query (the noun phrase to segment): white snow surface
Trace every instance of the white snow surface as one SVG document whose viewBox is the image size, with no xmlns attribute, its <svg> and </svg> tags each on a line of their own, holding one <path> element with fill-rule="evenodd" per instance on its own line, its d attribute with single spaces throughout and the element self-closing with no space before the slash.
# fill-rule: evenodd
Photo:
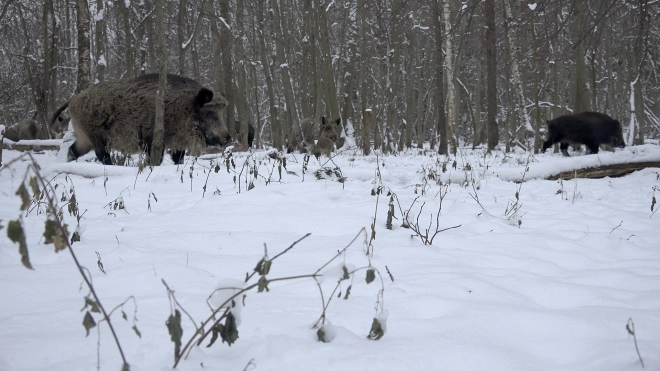
<svg viewBox="0 0 660 371">
<path fill-rule="evenodd" d="M 126 302 L 110 316 L 131 371 L 172 369 L 174 348 L 165 324 L 174 307 L 161 280 L 165 281 L 182 307 L 183 343 L 196 331 L 188 313 L 198 325 L 210 316 L 211 310 L 239 290 L 257 282 L 258 273 L 244 283 L 266 251 L 271 259 L 309 232 L 309 236 L 273 261 L 267 279 L 325 273 L 317 282 L 304 278 L 269 282 L 268 292 L 249 291 L 237 303 L 239 339 L 230 347 L 220 339 L 208 349 L 208 338 L 176 367 L 185 370 L 642 370 L 634 339 L 625 328 L 631 318 L 645 370 L 660 370 L 660 214 L 652 215 L 651 202 L 660 184 L 660 168 L 649 168 L 618 178 L 547 181 L 544 176 L 568 169 L 634 161 L 660 161 L 660 146 L 646 145 L 592 155 L 573 153 L 569 159 L 549 152 L 540 155 L 462 150 L 455 160 L 424 151 L 384 156 L 362 156 L 359 150 L 345 150 L 333 159 L 346 180 L 342 185 L 334 175 L 318 180 L 313 173 L 320 168 L 336 166 L 325 158 L 311 160 L 303 177 L 303 155 L 290 155 L 280 180 L 277 165 L 265 151 L 233 154 L 236 170 L 205 171 L 214 155 L 202 156 L 191 170 L 192 156 L 181 166 L 168 164 L 138 173 L 137 167 L 104 166 L 93 162 L 70 162 L 52 151 L 34 155 L 45 178 L 58 185 L 56 195 L 70 232 L 76 229 L 76 221 L 60 198 L 73 187 L 83 217 L 80 221 L 81 240 L 72 245 L 80 264 L 86 267 L 107 312 Z M 52 245 L 43 245 L 44 207 L 19 212 L 20 199 L 15 194 L 31 162 L 23 158 L 0 172 L 0 311 L 0 370 L 93 370 L 120 370 L 122 360 L 106 323 L 95 313 L 97 325 L 86 338 L 81 308 L 88 292 L 68 250 L 56 254 Z M 18 247 L 6 237 L 7 223 L 21 217 L 34 270 L 23 267 Z M 432 245 L 424 245 L 411 229 L 401 227 L 401 209 L 417 216 L 421 228 L 436 231 L 436 214 L 440 206 L 439 229 L 450 228 L 436 235 Z M 314 325 L 322 314 L 321 286 L 326 303 L 327 344 L 318 341 Z M 397 195 L 393 230 L 386 229 L 389 190 Z M 386 333 L 379 341 L 367 339 L 374 316 L 382 322 Z M 521 207 L 513 221 L 505 215 L 518 191 Z M 344 264 L 355 275 L 333 293 Z M 245 163 L 259 166 L 253 190 L 246 191 L 245 176 L 255 179 Z M 374 219 L 375 232 L 371 259 L 364 253 Z M 374 282 L 366 285 L 365 276 L 368 265 L 379 271 Z M 5 149 L 3 163 L 17 159 L 21 153 Z M 439 180 L 448 187 L 441 204 Z M 111 207 L 121 197 L 126 210 Z M 370 193 L 381 185 L 383 193 L 376 197 Z M 96 267 L 100 255 L 105 274 Z M 526 183 L 515 183 L 525 172 Z M 346 253 L 331 261 L 346 246 Z M 350 284 L 350 296 L 343 300 Z"/>
</svg>

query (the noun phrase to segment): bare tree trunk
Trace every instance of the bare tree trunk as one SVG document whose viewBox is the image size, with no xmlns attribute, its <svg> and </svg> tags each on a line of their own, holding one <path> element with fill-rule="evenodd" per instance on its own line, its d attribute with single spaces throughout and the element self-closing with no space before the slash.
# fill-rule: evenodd
<svg viewBox="0 0 660 371">
<path fill-rule="evenodd" d="M 644 144 L 644 139 L 646 132 L 646 128 L 647 116 L 645 110 L 645 105 L 643 93 L 643 83 L 644 79 L 642 78 L 644 69 L 647 51 L 647 40 L 648 4 L 648 0 L 638 0 L 639 16 L 638 34 L 633 53 L 634 63 L 630 66 L 637 69 L 637 82 L 634 87 L 634 110 L 631 114 L 636 115 L 637 130 L 637 135 L 631 143 L 637 145 Z"/>
<path fill-rule="evenodd" d="M 186 16 L 186 4 L 187 0 L 179 0 L 178 3 L 177 26 L 177 42 L 178 60 L 178 64 L 177 73 L 182 76 L 185 76 L 185 52 L 184 45 L 186 42 L 185 38 Z"/>
<path fill-rule="evenodd" d="M 573 79 L 573 112 L 577 113 L 591 110 L 590 109 L 590 98 L 588 97 L 588 93 L 586 77 L 587 75 L 586 71 L 585 54 L 586 49 L 585 45 L 586 41 L 582 38 L 582 28 L 586 18 L 583 13 L 584 11 L 581 6 L 577 5 L 574 8 L 574 14 L 572 17 L 574 20 L 572 32 L 575 42 L 574 49 L 575 73 Z"/>
<path fill-rule="evenodd" d="M 481 48 L 477 49 L 475 59 L 476 59 L 475 72 L 477 75 L 475 85 L 475 96 L 474 94 L 475 107 L 473 121 L 473 128 L 474 132 L 473 143 L 473 149 L 485 142 L 485 125 L 482 124 L 482 96 L 481 92 L 483 83 L 482 54 Z M 479 35 L 483 35 L 481 32 Z"/>
<path fill-rule="evenodd" d="M 223 61 L 225 94 L 228 104 L 225 110 L 226 110 L 227 127 L 232 136 L 235 135 L 235 85 L 234 70 L 232 60 L 233 37 L 232 30 L 228 28 L 230 23 L 231 17 L 229 10 L 229 0 L 220 0 L 220 15 L 224 21 L 221 26 L 221 39 L 223 43 L 222 57 Z"/>
<path fill-rule="evenodd" d="M 316 99 L 317 91 L 315 83 L 315 53 L 314 34 L 312 29 L 315 25 L 312 15 L 311 0 L 305 0 L 302 5 L 304 14 L 302 33 L 303 33 L 302 50 L 302 56 L 300 80 L 301 90 L 301 111 L 304 118 L 316 115 Z"/>
<path fill-rule="evenodd" d="M 444 88 L 445 84 L 444 77 L 444 65 L 443 63 L 444 57 L 442 49 L 443 42 L 442 21 L 442 10 L 437 0 L 431 0 L 433 16 L 433 23 L 435 30 L 436 45 L 435 46 L 436 75 L 435 86 L 436 84 L 435 102 L 435 106 L 437 113 L 437 124 L 435 136 L 440 135 L 440 139 L 438 149 L 438 154 L 447 154 L 447 128 L 445 110 Z"/>
<path fill-rule="evenodd" d="M 138 64 L 139 74 L 145 74 L 147 69 L 147 58 L 148 40 L 145 39 L 147 25 L 150 17 L 144 20 L 146 21 L 141 23 L 137 29 L 136 41 L 139 46 L 139 57 Z M 146 17 L 145 4 L 141 1 L 138 5 L 139 9 L 138 13 L 142 19 Z"/>
<path fill-rule="evenodd" d="M 493 150 L 499 143 L 499 132 L 498 125 L 496 120 L 497 116 L 497 66 L 495 16 L 495 9 L 494 4 L 495 0 L 486 0 L 484 3 L 484 14 L 486 29 L 485 45 L 486 55 L 486 74 L 487 84 L 486 99 L 487 107 L 486 128 L 488 148 L 489 151 Z"/>
<path fill-rule="evenodd" d="M 415 85 L 415 71 L 413 58 L 408 57 L 406 64 L 406 69 L 408 77 L 405 83 L 405 126 L 404 133 L 405 139 L 404 144 L 405 148 L 412 148 L 412 131 L 414 123 L 415 107 L 414 103 Z M 407 53 L 411 56 L 412 52 L 409 46 Z"/>
<path fill-rule="evenodd" d="M 318 41 L 320 52 L 319 54 L 322 74 L 321 75 L 321 83 L 325 91 L 323 92 L 326 97 L 326 112 L 333 118 L 339 117 L 339 110 L 337 96 L 337 90 L 333 72 L 332 61 L 333 57 L 330 48 L 330 35 L 328 31 L 329 27 L 327 16 L 327 8 L 317 0 L 313 0 L 318 2 L 315 7 L 316 11 L 316 18 L 319 23 L 316 29 L 319 32 L 318 37 Z"/>
<path fill-rule="evenodd" d="M 534 84 L 537 88 L 534 94 L 535 113 L 534 120 L 534 142 L 533 153 L 537 154 L 540 152 L 542 140 L 540 136 L 540 129 L 542 125 L 540 103 L 539 101 L 542 90 L 540 79 L 542 67 L 542 62 L 545 60 L 542 56 L 541 50 L 536 50 L 535 56 L 533 60 L 534 76 Z M 534 20 L 532 20 L 531 25 L 532 37 L 537 40 L 538 38 Z"/>
<path fill-rule="evenodd" d="M 272 79 L 272 72 L 268 57 L 268 50 L 265 43 L 266 34 L 265 29 L 264 4 L 260 2 L 258 11 L 259 33 L 258 39 L 259 39 L 261 50 L 261 62 L 266 80 L 266 84 L 269 101 L 269 109 L 271 125 L 271 142 L 273 147 L 279 151 L 282 147 L 283 143 L 282 138 L 281 125 L 278 116 L 279 115 L 277 103 L 275 98 L 274 87 Z"/>
<path fill-rule="evenodd" d="M 236 28 L 234 37 L 236 48 L 236 57 L 238 61 L 241 61 L 237 68 L 236 106 L 237 108 L 237 120 L 240 121 L 240 128 L 235 128 L 240 134 L 240 146 L 246 150 L 248 147 L 248 125 L 250 121 L 248 111 L 248 105 L 247 101 L 248 97 L 247 73 L 246 58 L 244 46 L 242 38 L 245 34 L 244 22 L 245 12 L 244 0 L 236 0 Z"/>
<path fill-rule="evenodd" d="M 356 70 L 355 66 L 357 59 L 357 47 L 356 42 L 352 40 L 349 47 L 349 56 L 347 56 L 347 66 L 345 70 L 345 81 L 346 81 L 344 93 L 344 100 L 342 116 L 344 129 L 348 130 L 348 125 L 354 126 L 355 122 L 352 118 L 354 115 L 353 99 L 354 95 L 354 85 Z M 355 140 L 355 132 L 352 132 L 353 138 Z M 350 135 L 346 130 L 345 130 L 345 135 Z"/>
<path fill-rule="evenodd" d="M 512 24 L 513 19 L 509 0 L 504 0 L 505 16 L 505 20 L 504 24 L 507 36 L 507 50 L 509 55 L 511 75 L 513 82 L 513 89 L 515 93 L 515 106 L 514 110 L 518 115 L 518 120 L 521 125 L 524 125 L 525 130 L 533 133 L 533 129 L 529 117 L 525 108 L 525 102 L 524 93 L 515 45 L 515 38 L 513 33 Z"/>
<path fill-rule="evenodd" d="M 76 94 L 84 90 L 90 86 L 90 69 L 91 65 L 90 54 L 90 14 L 87 0 L 76 0 L 78 45 L 78 72 Z"/>
<path fill-rule="evenodd" d="M 150 156 L 150 166 L 156 166 L 161 165 L 164 148 L 164 99 L 167 86 L 167 58 L 168 54 L 164 23 L 164 9 L 168 0 L 161 0 L 156 3 L 156 25 L 160 52 L 158 89 L 156 97 L 155 116 L 155 123 Z"/>
<path fill-rule="evenodd" d="M 361 138 L 362 142 L 362 149 L 365 156 L 370 154 L 371 136 L 370 134 L 372 129 L 373 121 L 373 115 L 371 109 L 365 110 L 363 115 L 362 132 Z"/>
<path fill-rule="evenodd" d="M 48 112 L 55 111 L 57 107 L 55 107 L 57 93 L 58 79 L 58 70 L 57 66 L 59 47 L 60 23 L 55 14 L 54 7 L 50 7 L 50 11 L 52 20 L 52 31 L 48 54 L 50 60 L 48 64 L 50 69 L 50 82 L 48 85 L 47 104 Z M 44 138 L 50 138 L 50 133 L 47 127 L 48 117 L 46 119 L 43 123 Z"/>
<path fill-rule="evenodd" d="M 401 20 L 394 20 L 392 28 L 392 32 L 390 38 L 390 47 L 392 51 L 392 58 L 389 67 L 389 85 L 386 91 L 387 97 L 387 117 L 388 143 L 387 147 L 388 151 L 398 147 L 399 151 L 403 149 L 402 144 L 397 144 L 403 136 L 399 120 L 398 103 L 399 102 L 400 78 L 401 62 L 403 54 L 403 25 Z M 396 16 L 401 17 L 396 11 L 404 6 L 403 0 L 398 0 L 393 3 L 391 18 L 395 19 Z"/>
<path fill-rule="evenodd" d="M 367 0 L 357 0 L 358 8 L 359 35 L 360 44 L 359 61 L 360 68 L 359 77 L 359 83 L 360 91 L 359 96 L 361 107 L 360 108 L 361 119 L 355 122 L 361 126 L 356 125 L 356 132 L 365 133 L 365 131 L 360 128 L 366 121 L 363 117 L 369 105 L 367 93 L 368 91 L 368 73 L 367 69 L 371 62 L 367 50 L 367 30 L 368 26 L 367 13 Z M 363 139 L 361 143 L 365 143 Z"/>
<path fill-rule="evenodd" d="M 105 72 L 106 60 L 104 51 L 105 47 L 105 25 L 104 0 L 97 0 L 96 2 L 97 12 L 94 18 L 96 24 L 95 27 L 96 65 L 96 80 L 99 82 L 103 82 L 105 77 Z"/>
<path fill-rule="evenodd" d="M 135 75 L 134 62 L 132 40 L 132 32 L 130 22 L 130 10 L 128 6 L 132 3 L 129 1 L 120 1 L 121 5 L 119 6 L 121 14 L 124 37 L 124 45 L 126 64 L 126 77 L 134 77 Z M 161 0 L 156 2 L 157 6 Z M 162 0 L 163 2 L 167 3 L 167 0 Z"/>
<path fill-rule="evenodd" d="M 273 18 L 273 22 L 277 36 L 280 42 L 275 45 L 278 62 L 280 66 L 280 79 L 283 87 L 285 102 L 286 106 L 284 112 L 283 132 L 286 134 L 290 133 L 294 123 L 298 121 L 296 105 L 292 83 L 294 83 L 290 75 L 290 69 L 291 61 L 286 54 L 285 44 L 290 38 L 286 37 L 283 30 L 281 10 L 279 6 L 279 0 L 270 0 Z"/>
<path fill-rule="evenodd" d="M 446 36 L 445 38 L 446 64 L 447 77 L 446 77 L 448 101 L 447 114 L 447 131 L 448 153 L 455 154 L 457 150 L 457 138 L 455 132 L 455 116 L 454 79 L 453 58 L 452 36 L 453 34 L 451 23 L 449 0 L 443 0 L 443 17 Z"/>
<path fill-rule="evenodd" d="M 417 148 L 422 149 L 424 145 L 425 140 L 424 125 L 424 112 L 423 112 L 426 88 L 425 81 L 426 80 L 424 74 L 425 69 L 421 65 L 417 69 L 417 77 L 418 85 L 416 95 L 417 100 L 416 103 L 417 104 L 416 111 L 416 126 Z M 420 60 L 420 64 L 423 62 Z"/>
<path fill-rule="evenodd" d="M 43 124 L 42 128 L 42 134 L 47 134 L 46 138 L 49 138 L 47 128 L 45 124 L 48 120 L 48 112 L 50 108 L 50 97 L 53 91 L 49 91 L 50 83 L 50 77 L 52 73 L 53 59 L 51 53 L 55 52 L 52 46 L 52 40 L 49 36 L 49 19 L 53 18 L 51 22 L 55 23 L 55 18 L 50 16 L 53 12 L 53 0 L 45 0 L 42 9 L 42 23 L 43 31 L 41 47 L 41 62 L 42 66 L 40 80 L 39 82 L 33 73 L 30 84 L 34 95 L 36 108 L 36 115 Z"/>
</svg>

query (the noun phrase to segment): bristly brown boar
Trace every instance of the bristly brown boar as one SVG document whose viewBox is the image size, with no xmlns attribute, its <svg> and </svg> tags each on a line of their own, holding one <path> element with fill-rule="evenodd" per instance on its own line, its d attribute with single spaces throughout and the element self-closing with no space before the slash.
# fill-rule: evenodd
<svg viewBox="0 0 660 371">
<path fill-rule="evenodd" d="M 69 160 L 74 160 L 93 149 L 99 161 L 108 165 L 112 164 L 109 151 L 114 149 L 128 154 L 143 150 L 150 154 L 155 121 L 155 105 L 158 82 L 158 74 L 149 74 L 133 78 L 104 82 L 93 86 L 75 96 L 54 114 L 59 115 L 67 106 L 76 139 L 69 151 Z M 227 100 L 222 94 L 217 95 L 194 80 L 176 75 L 168 74 L 168 82 L 165 97 L 164 134 L 164 148 L 169 149 L 174 163 L 182 163 L 186 150 L 198 151 L 207 146 L 223 146 L 232 142 L 223 117 L 223 110 L 227 105 Z"/>
</svg>

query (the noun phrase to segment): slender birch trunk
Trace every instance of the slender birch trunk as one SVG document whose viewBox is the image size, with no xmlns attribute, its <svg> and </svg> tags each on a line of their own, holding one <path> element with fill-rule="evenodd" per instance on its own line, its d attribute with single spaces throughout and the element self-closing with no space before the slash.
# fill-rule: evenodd
<svg viewBox="0 0 660 371">
<path fill-rule="evenodd" d="M 457 140 L 455 132 L 455 102 L 453 58 L 453 48 L 452 41 L 453 33 L 450 14 L 449 0 L 443 0 L 443 15 L 445 34 L 446 68 L 447 74 L 446 78 L 447 88 L 447 131 L 448 153 L 455 154 L 457 150 Z"/>
<path fill-rule="evenodd" d="M 505 16 L 505 21 L 504 23 L 507 36 L 507 49 L 509 56 L 511 73 L 511 77 L 513 81 L 513 88 L 515 95 L 515 100 L 514 109 L 518 116 L 519 123 L 522 124 L 527 131 L 533 132 L 533 128 L 530 121 L 529 116 L 525 108 L 525 101 L 518 60 L 515 48 L 515 38 L 513 33 L 512 24 L 513 19 L 509 0 L 504 0 Z"/>
</svg>

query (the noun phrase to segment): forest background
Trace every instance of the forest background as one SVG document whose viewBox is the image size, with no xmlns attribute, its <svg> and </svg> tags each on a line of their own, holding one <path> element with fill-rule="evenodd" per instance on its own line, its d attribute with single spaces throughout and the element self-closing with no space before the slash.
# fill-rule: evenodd
<svg viewBox="0 0 660 371">
<path fill-rule="evenodd" d="M 505 152 L 516 146 L 537 153 L 541 146 L 546 120 L 561 114 L 591 110 L 606 113 L 622 122 L 627 144 L 639 144 L 660 134 L 660 19 L 660 2 L 652 0 L 553 0 L 524 1 L 502 0 L 162 0 L 2 0 L 0 7 L 0 120 L 8 127 L 25 118 L 34 118 L 44 126 L 54 111 L 77 92 L 93 83 L 159 71 L 162 41 L 166 42 L 167 71 L 190 77 L 226 95 L 231 105 L 226 111 L 230 131 L 236 122 L 244 132 L 249 122 L 257 127 L 256 146 L 284 148 L 291 127 L 305 117 L 325 115 L 344 119 L 346 135 L 386 154 L 427 144 L 442 154 L 455 152 L 457 145 L 501 147 Z M 159 6 L 163 6 L 163 20 L 157 20 Z"/>
</svg>

